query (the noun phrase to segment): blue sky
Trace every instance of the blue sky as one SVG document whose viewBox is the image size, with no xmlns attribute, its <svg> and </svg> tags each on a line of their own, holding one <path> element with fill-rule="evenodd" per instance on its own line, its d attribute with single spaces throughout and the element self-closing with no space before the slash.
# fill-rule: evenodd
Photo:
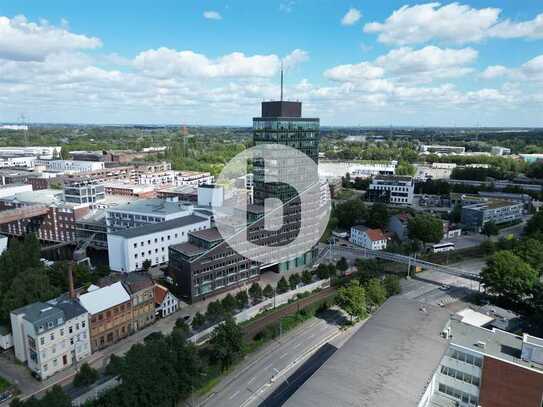
<svg viewBox="0 0 543 407">
<path fill-rule="evenodd" d="M 12 1 L 0 4 L 0 121 L 16 121 L 21 112 L 35 122 L 235 124 L 249 125 L 252 116 L 258 115 L 259 101 L 277 96 L 278 69 L 282 58 L 286 65 L 286 96 L 303 101 L 306 114 L 321 117 L 323 125 L 428 125 L 543 126 L 543 4 L 539 1 L 486 1 L 442 2 L 303 0 L 230 1 L 206 0 L 162 1 L 157 5 L 142 1 L 102 1 L 84 2 L 62 1 Z"/>
</svg>

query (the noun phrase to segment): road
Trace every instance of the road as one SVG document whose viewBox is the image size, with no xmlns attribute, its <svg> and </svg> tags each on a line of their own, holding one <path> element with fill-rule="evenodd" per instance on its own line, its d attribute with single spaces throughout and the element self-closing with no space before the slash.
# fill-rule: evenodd
<svg viewBox="0 0 543 407">
<path fill-rule="evenodd" d="M 341 346 L 354 328 L 346 332 L 340 330 L 338 323 L 338 314 L 334 313 L 326 320 L 318 318 L 312 319 L 261 350 L 219 383 L 211 394 L 195 405 L 210 407 L 237 407 L 256 406 L 263 402 L 275 390 L 283 385 L 280 395 L 289 391 L 288 386 L 299 386 L 303 374 L 284 389 L 284 384 L 289 376 L 302 366 L 306 369 L 314 370 L 332 354 L 329 347 L 316 358 L 311 361 L 310 366 L 303 365 L 307 360 L 329 341 L 333 341 L 333 347 Z"/>
</svg>

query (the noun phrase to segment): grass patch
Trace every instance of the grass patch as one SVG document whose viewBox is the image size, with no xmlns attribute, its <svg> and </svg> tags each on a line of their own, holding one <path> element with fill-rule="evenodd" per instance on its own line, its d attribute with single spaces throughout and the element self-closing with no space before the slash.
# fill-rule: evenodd
<svg viewBox="0 0 543 407">
<path fill-rule="evenodd" d="M 3 392 L 11 386 L 11 384 L 9 381 L 4 378 L 0 376 L 0 393 Z"/>
</svg>

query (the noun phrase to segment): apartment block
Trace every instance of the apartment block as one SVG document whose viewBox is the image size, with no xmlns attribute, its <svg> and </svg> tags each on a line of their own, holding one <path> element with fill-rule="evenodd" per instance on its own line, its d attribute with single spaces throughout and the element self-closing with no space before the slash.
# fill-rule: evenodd
<svg viewBox="0 0 543 407">
<path fill-rule="evenodd" d="M 377 176 L 372 179 L 368 192 L 368 200 L 375 202 L 380 202 L 390 204 L 409 205 L 413 204 L 414 186 L 413 178 L 404 176 Z"/>
<path fill-rule="evenodd" d="M 522 219 L 524 209 L 523 204 L 510 201 L 500 200 L 484 200 L 486 201 L 463 206 L 461 213 L 461 222 L 467 229 L 480 230 L 487 222 L 493 222 L 497 224 L 519 221 Z"/>
<path fill-rule="evenodd" d="M 351 228 L 351 232 L 350 241 L 354 244 L 361 247 L 371 250 L 382 250 L 386 249 L 387 245 L 387 239 L 384 235 L 381 229 L 373 229 L 362 225 L 358 225 Z"/>
</svg>

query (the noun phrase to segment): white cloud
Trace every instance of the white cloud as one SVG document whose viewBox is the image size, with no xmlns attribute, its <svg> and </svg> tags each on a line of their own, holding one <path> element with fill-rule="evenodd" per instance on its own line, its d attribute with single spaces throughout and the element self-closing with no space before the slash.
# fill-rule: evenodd
<svg viewBox="0 0 543 407">
<path fill-rule="evenodd" d="M 220 20 L 222 19 L 222 15 L 219 12 L 210 10 L 208 11 L 203 11 L 205 12 L 203 14 L 204 18 L 212 20 Z"/>
<path fill-rule="evenodd" d="M 282 1 L 279 6 L 279 11 L 286 13 L 290 13 L 292 12 L 295 5 L 295 1 L 293 0 L 284 0 L 286 1 Z"/>
<path fill-rule="evenodd" d="M 502 10 L 498 8 L 487 8 L 477 9 L 467 5 L 463 5 L 456 2 L 445 5 L 435 2 L 411 6 L 407 5 L 393 12 L 383 23 L 375 22 L 368 23 L 364 27 L 364 32 L 378 34 L 378 41 L 387 44 L 404 45 L 422 43 L 433 41 L 461 44 L 473 42 L 479 42 L 487 38 L 543 38 L 543 14 L 539 14 L 534 20 L 519 22 L 514 22 L 510 20 L 499 20 Z"/>
<path fill-rule="evenodd" d="M 381 78 L 384 74 L 384 69 L 376 66 L 368 62 L 363 62 L 356 64 L 347 64 L 334 67 L 325 71 L 324 76 L 329 79 L 341 82 L 352 82 L 369 80 Z"/>
<path fill-rule="evenodd" d="M 299 49 L 295 49 L 295 50 L 285 57 L 283 59 L 284 68 L 287 69 L 291 69 L 302 63 L 307 61 L 309 58 L 309 53 L 303 50 Z"/>
<path fill-rule="evenodd" d="M 341 21 L 341 24 L 345 26 L 349 26 L 353 25 L 361 19 L 362 15 L 362 14 L 359 10 L 355 8 L 352 8 L 348 10 L 348 11 L 343 17 Z"/>
<path fill-rule="evenodd" d="M 43 61 L 47 55 L 60 52 L 97 48 L 101 46 L 101 41 L 97 38 L 69 32 L 65 27 L 54 27 L 45 22 L 36 23 L 30 22 L 23 16 L 18 16 L 10 19 L 4 16 L 0 16 L 0 59 L 27 61 Z"/>
<path fill-rule="evenodd" d="M 508 72 L 507 68 L 501 65 L 493 65 L 495 66 L 490 66 L 485 69 L 481 75 L 484 79 L 493 79 L 505 76 Z"/>
</svg>

